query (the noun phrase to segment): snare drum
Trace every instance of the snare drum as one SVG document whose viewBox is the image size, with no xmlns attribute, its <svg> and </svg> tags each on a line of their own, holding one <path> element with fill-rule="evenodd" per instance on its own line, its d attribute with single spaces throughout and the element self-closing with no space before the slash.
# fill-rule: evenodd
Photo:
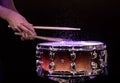
<svg viewBox="0 0 120 83">
<path fill-rule="evenodd" d="M 101 74 L 105 72 L 104 70 L 107 64 L 107 53 L 106 46 L 103 42 L 95 41 L 62 41 L 58 42 L 49 42 L 39 43 L 36 47 L 36 70 L 39 76 L 44 77 L 80 77 L 89 76 L 93 76 Z"/>
</svg>

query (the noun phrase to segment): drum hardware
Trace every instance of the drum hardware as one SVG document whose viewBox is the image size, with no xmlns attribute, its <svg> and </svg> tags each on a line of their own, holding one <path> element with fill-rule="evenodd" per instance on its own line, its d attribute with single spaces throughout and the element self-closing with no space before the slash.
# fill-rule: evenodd
<svg viewBox="0 0 120 83">
<path fill-rule="evenodd" d="M 70 53 L 71 60 L 74 61 L 76 58 L 76 54 L 73 50 L 72 53 Z"/>
<path fill-rule="evenodd" d="M 36 50 L 36 58 L 39 58 L 40 60 L 41 56 L 39 56 L 43 54 L 44 53 L 39 51 L 39 50 Z"/>
<path fill-rule="evenodd" d="M 54 80 L 59 82 L 60 83 L 70 83 L 69 80 L 64 79 L 60 78 L 53 78 Z"/>
<path fill-rule="evenodd" d="M 43 62 L 39 60 L 36 60 L 36 66 L 40 66 Z"/>
<path fill-rule="evenodd" d="M 103 68 L 107 65 L 107 58 L 108 54 L 107 56 L 107 50 L 104 50 L 100 52 L 99 59 L 100 63 L 100 67 Z"/>
<path fill-rule="evenodd" d="M 96 51 L 92 51 L 94 52 L 91 52 L 92 59 L 96 59 L 97 58 L 97 54 Z"/>
<path fill-rule="evenodd" d="M 53 62 L 52 61 L 49 65 L 50 72 L 51 70 L 52 72 L 55 68 L 55 63 Z"/>
<path fill-rule="evenodd" d="M 94 49 L 92 53 L 91 51 L 91 65 L 92 69 L 97 69 L 98 67 L 98 63 L 96 61 L 98 55 L 96 51 Z"/>
<path fill-rule="evenodd" d="M 39 44 L 36 46 L 36 50 L 39 51 L 40 51 L 41 46 Z"/>
<path fill-rule="evenodd" d="M 103 59 L 104 58 L 101 58 L 99 59 L 100 63 L 100 67 L 103 68 L 105 67 L 105 63 Z"/>
<path fill-rule="evenodd" d="M 41 56 L 37 55 L 36 54 L 36 58 L 41 59 Z"/>
<path fill-rule="evenodd" d="M 69 51 L 75 51 L 76 50 L 73 46 L 70 50 L 69 48 Z"/>
<path fill-rule="evenodd" d="M 56 51 L 56 49 L 52 46 L 48 49 L 51 51 Z"/>
<path fill-rule="evenodd" d="M 56 54 L 52 51 L 50 51 L 49 56 L 50 60 L 52 60 L 53 62 L 55 55 Z"/>
<path fill-rule="evenodd" d="M 104 57 L 105 61 L 104 60 L 105 66 L 107 66 L 107 56 L 108 56 L 107 52 L 108 54 L 107 50 L 104 50 L 105 59 Z"/>
<path fill-rule="evenodd" d="M 50 73 L 50 72 L 47 71 L 41 68 L 43 67 L 39 66 L 38 66 L 36 70 L 37 73 L 38 71 L 37 75 L 41 77 L 48 78 L 48 77 Z"/>
<path fill-rule="evenodd" d="M 53 50 L 53 47 L 51 48 L 50 49 L 49 57 L 52 62 L 50 62 L 49 67 L 51 73 L 55 68 L 55 63 L 52 61 L 54 61 L 55 53 L 51 50 Z"/>
<path fill-rule="evenodd" d="M 107 66 L 105 63 L 104 71 L 104 75 L 108 75 L 108 71 Z"/>
<path fill-rule="evenodd" d="M 91 65 L 93 69 L 97 69 L 98 67 L 97 63 L 92 61 L 91 64 Z"/>
<path fill-rule="evenodd" d="M 36 60 L 36 72 L 40 72 L 38 74 L 39 76 L 43 76 L 44 73 L 43 72 L 42 66 L 41 66 L 43 62 L 39 60 Z"/>
<path fill-rule="evenodd" d="M 105 70 L 103 72 L 104 75 L 108 75 L 107 66 L 107 59 L 108 53 L 107 55 L 107 50 L 106 49 L 103 51 L 101 51 L 101 55 L 99 61 L 100 59 L 100 65 L 101 69 Z"/>
<path fill-rule="evenodd" d="M 101 58 L 103 56 L 104 57 L 106 52 L 104 51 L 106 50 L 100 52 Z"/>
<path fill-rule="evenodd" d="M 40 53 L 37 49 L 36 51 L 36 56 L 39 56 L 40 54 Z"/>
<path fill-rule="evenodd" d="M 100 64 L 101 69 L 102 68 L 106 67 L 105 66 L 105 65 L 102 61 Z"/>
<path fill-rule="evenodd" d="M 75 62 L 72 62 L 71 64 L 71 68 L 73 75 L 76 70 L 76 66 Z"/>
<path fill-rule="evenodd" d="M 91 76 L 93 76 L 97 75 L 102 74 L 103 70 L 101 69 L 93 69 L 91 73 Z"/>
<path fill-rule="evenodd" d="M 62 59 L 60 60 L 63 65 L 65 62 L 65 61 L 66 60 Z"/>
<path fill-rule="evenodd" d="M 41 43 L 37 45 L 39 45 L 37 49 L 36 47 L 37 51 L 43 52 L 41 54 L 38 52 L 36 52 L 36 57 L 39 56 L 41 56 L 41 58 L 37 58 L 38 60 L 39 61 L 36 60 L 37 67 L 36 72 L 38 72 L 39 76 L 43 77 L 52 78 L 53 78 L 54 81 L 54 78 L 62 79 L 60 78 L 67 80 L 69 79 L 69 81 L 68 83 L 77 83 L 76 80 L 79 79 L 79 81 L 82 81 L 82 79 L 87 80 L 87 78 L 91 79 L 96 77 L 100 75 L 101 74 L 106 73 L 107 69 L 106 67 L 107 65 L 107 52 L 105 46 L 100 42 L 84 41 L 80 42 L 74 41 L 75 42 L 69 41 L 67 41 L 62 43 L 60 42 L 55 42 Z M 38 62 L 38 65 L 37 63 Z M 74 79 L 74 82 L 73 81 Z"/>
<path fill-rule="evenodd" d="M 39 72 L 37 74 L 40 76 L 44 76 L 40 73 L 42 73 L 42 68 L 41 67 L 37 65 L 36 68 L 36 72 Z"/>
</svg>

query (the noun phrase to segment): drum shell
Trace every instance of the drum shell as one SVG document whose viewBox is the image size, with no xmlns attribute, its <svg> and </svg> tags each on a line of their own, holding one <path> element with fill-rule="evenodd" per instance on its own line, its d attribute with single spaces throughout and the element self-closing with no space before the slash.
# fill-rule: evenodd
<svg viewBox="0 0 120 83">
<path fill-rule="evenodd" d="M 107 64 L 107 54 L 106 45 L 105 45 L 102 43 L 97 45 L 91 44 L 93 45 L 76 46 L 71 46 L 73 45 L 67 46 L 68 45 L 61 46 L 63 45 L 57 46 L 52 46 L 52 43 L 49 47 L 49 45 L 44 45 L 38 44 L 36 54 L 37 59 L 40 63 L 41 64 L 37 65 L 37 69 L 39 69 L 43 71 L 40 71 L 44 73 L 43 70 L 46 71 L 48 71 L 47 72 L 46 76 L 50 76 L 67 77 L 72 77 L 77 76 L 75 77 L 87 76 L 98 75 L 102 73 L 104 73 L 104 68 Z M 54 64 L 54 68 L 51 70 L 49 65 L 53 62 Z M 75 62 L 75 67 L 74 71 L 71 67 L 71 64 L 74 64 Z M 75 59 L 73 59 L 74 57 L 70 56 L 74 53 L 75 54 Z M 36 72 L 39 73 L 39 71 Z M 42 76 L 41 73 L 40 76 Z M 52 59 L 51 57 L 52 55 Z M 66 73 L 67 71 L 67 75 Z"/>
<path fill-rule="evenodd" d="M 74 63 L 72 62 L 76 63 L 76 71 L 75 69 L 76 72 L 79 71 L 77 72 L 82 71 L 88 71 L 92 70 L 91 65 L 91 57 L 90 52 L 84 52 L 86 51 L 80 52 L 76 52 L 76 58 L 73 62 L 72 59 L 71 55 L 70 57 L 70 52 L 56 52 L 54 56 L 54 60 L 51 60 L 49 54 L 49 52 L 45 51 L 44 50 L 44 54 L 41 55 L 41 59 L 40 59 L 42 62 L 41 67 L 42 65 L 42 68 L 48 71 L 51 70 L 49 68 L 49 64 L 53 61 L 55 63 L 55 67 L 54 71 L 65 71 L 72 72 L 71 67 L 70 68 L 71 63 Z"/>
</svg>

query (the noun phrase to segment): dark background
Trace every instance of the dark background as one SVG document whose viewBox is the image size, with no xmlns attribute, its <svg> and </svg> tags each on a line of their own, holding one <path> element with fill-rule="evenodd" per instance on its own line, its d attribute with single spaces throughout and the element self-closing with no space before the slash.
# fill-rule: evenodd
<svg viewBox="0 0 120 83">
<path fill-rule="evenodd" d="M 120 72 L 119 71 L 120 67 L 119 62 L 119 41 L 118 43 L 119 37 L 119 19 L 120 15 L 119 4 L 117 1 L 113 0 L 83 0 L 40 0 L 14 0 L 15 2 L 16 7 L 21 14 L 31 23 L 36 26 L 57 26 L 72 27 L 81 28 L 81 31 L 68 31 L 40 30 L 36 30 L 37 34 L 40 35 L 54 37 L 60 37 L 75 40 L 73 41 L 82 40 L 89 40 L 100 41 L 106 44 L 107 45 L 108 57 L 108 75 L 104 77 L 100 77 L 100 78 L 89 81 L 90 82 L 95 82 L 119 81 L 116 77 L 118 76 Z M 43 40 L 39 40 L 35 39 L 34 41 L 21 41 L 19 36 L 14 35 L 14 33 L 12 30 L 7 28 L 7 22 L 1 19 L 0 20 L 0 43 L 1 51 L 0 49 L 1 55 L 0 53 L 1 59 L 1 63 L 2 77 L 4 81 L 8 83 L 13 82 L 19 82 L 32 81 L 35 83 L 42 81 L 51 81 L 46 79 L 42 79 L 39 77 L 37 77 L 35 70 L 35 56 L 36 46 L 38 43 L 45 42 L 47 42 Z"/>
</svg>

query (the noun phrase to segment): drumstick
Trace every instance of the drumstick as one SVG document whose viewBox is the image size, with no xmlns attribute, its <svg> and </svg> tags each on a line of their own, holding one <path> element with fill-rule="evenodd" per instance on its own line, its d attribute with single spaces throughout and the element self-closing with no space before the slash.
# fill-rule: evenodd
<svg viewBox="0 0 120 83">
<path fill-rule="evenodd" d="M 49 37 L 41 36 L 33 36 L 34 38 L 43 40 L 52 41 L 56 41 L 54 42 L 60 41 L 64 41 L 68 39 L 56 38 Z M 22 33 L 15 32 L 15 35 L 22 35 Z"/>
<path fill-rule="evenodd" d="M 68 27 L 55 27 L 43 26 L 34 26 L 33 25 L 34 29 L 42 29 L 55 30 L 82 30 L 80 28 L 76 28 Z M 11 27 L 9 24 L 8 27 Z"/>
<path fill-rule="evenodd" d="M 55 27 L 43 26 L 34 26 L 35 29 L 44 29 L 57 30 L 80 30 L 80 28 L 76 28 L 68 27 Z"/>
</svg>

